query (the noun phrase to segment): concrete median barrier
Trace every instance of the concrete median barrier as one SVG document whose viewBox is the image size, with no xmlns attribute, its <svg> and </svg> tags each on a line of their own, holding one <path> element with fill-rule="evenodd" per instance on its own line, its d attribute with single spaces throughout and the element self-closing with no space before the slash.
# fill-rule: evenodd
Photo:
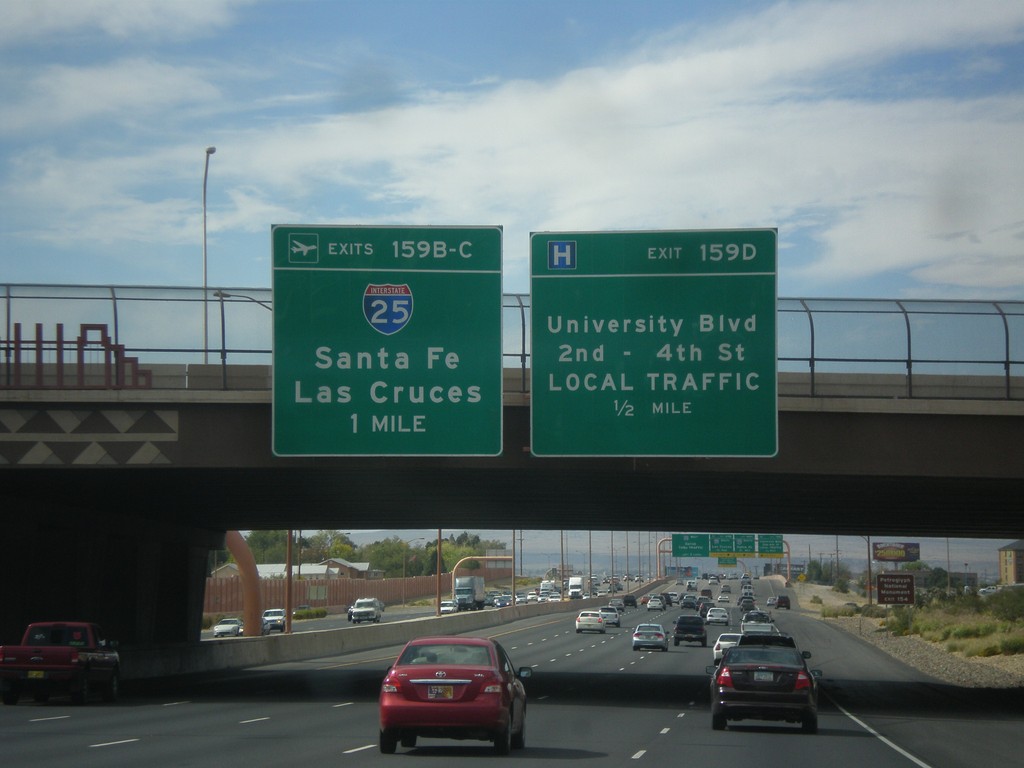
<svg viewBox="0 0 1024 768">
<path fill-rule="evenodd" d="M 501 625 L 520 619 L 559 613 L 573 614 L 582 608 L 606 603 L 606 598 L 587 599 L 545 603 L 534 603 L 493 610 L 471 611 L 438 617 L 424 617 L 338 629 L 250 638 L 235 638 L 205 641 L 197 644 L 121 648 L 122 679 L 129 680 L 183 675 L 222 669 L 241 668 L 323 657 L 402 644 L 413 638 L 429 635 L 459 634 Z"/>
</svg>

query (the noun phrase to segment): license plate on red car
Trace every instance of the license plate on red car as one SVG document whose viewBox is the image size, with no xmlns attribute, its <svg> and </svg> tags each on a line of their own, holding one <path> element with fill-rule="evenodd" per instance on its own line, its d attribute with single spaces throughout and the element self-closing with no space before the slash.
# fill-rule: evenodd
<svg viewBox="0 0 1024 768">
<path fill-rule="evenodd" d="M 753 676 L 755 682 L 774 682 L 774 676 L 773 672 L 769 671 L 755 671 Z"/>
<path fill-rule="evenodd" d="M 453 687 L 450 685 L 430 685 L 428 688 L 428 699 L 447 699 L 449 700 L 453 698 Z"/>
</svg>

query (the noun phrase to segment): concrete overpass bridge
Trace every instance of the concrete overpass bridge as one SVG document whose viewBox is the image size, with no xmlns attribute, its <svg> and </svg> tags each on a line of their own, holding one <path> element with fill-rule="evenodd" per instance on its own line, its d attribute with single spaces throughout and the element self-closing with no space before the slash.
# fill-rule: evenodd
<svg viewBox="0 0 1024 768">
<path fill-rule="evenodd" d="M 538 458 L 530 455 L 528 296 L 505 295 L 504 450 L 497 457 L 283 458 L 271 455 L 270 291 L 254 289 L 196 289 L 60 286 L 7 286 L 0 394 L 0 492 L 7 545 L 1 564 L 5 611 L 0 618 L 0 639 L 10 641 L 30 617 L 90 617 L 129 643 L 197 640 L 208 550 L 221 547 L 226 530 L 395 527 L 763 532 L 1021 538 L 1024 520 L 1024 303 L 933 302 L 779 299 L 779 453 L 773 458 Z M 203 337 L 203 315 L 211 319 L 212 339 Z"/>
</svg>

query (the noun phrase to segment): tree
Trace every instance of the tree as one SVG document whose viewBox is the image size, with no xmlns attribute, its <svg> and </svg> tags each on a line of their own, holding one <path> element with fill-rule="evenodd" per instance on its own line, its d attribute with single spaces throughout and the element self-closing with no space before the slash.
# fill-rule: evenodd
<svg viewBox="0 0 1024 768">
<path fill-rule="evenodd" d="M 285 562 L 287 546 L 287 531 L 254 530 L 250 532 L 246 540 L 256 562 L 261 564 Z"/>
</svg>

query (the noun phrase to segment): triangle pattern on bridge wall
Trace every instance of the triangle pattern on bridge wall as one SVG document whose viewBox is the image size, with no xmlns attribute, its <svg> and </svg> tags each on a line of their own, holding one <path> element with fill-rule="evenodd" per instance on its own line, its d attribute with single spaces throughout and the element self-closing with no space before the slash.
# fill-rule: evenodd
<svg viewBox="0 0 1024 768">
<path fill-rule="evenodd" d="M 61 465 L 97 466 L 104 465 L 130 465 L 141 466 L 174 463 L 166 449 L 177 448 L 179 417 L 178 411 L 157 410 L 86 410 L 60 409 L 36 410 L 22 409 L 0 409 L 0 465 L 44 466 Z"/>
</svg>

